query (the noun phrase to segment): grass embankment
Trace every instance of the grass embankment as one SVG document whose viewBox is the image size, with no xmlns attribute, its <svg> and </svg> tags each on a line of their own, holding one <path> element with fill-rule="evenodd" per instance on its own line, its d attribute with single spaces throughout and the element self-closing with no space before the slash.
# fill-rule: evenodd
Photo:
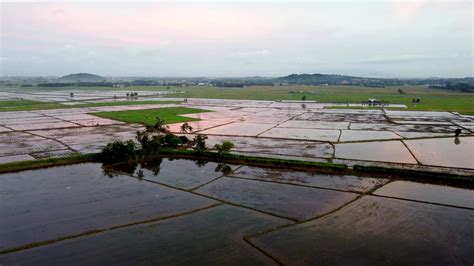
<svg viewBox="0 0 474 266">
<path fill-rule="evenodd" d="M 107 102 L 91 103 L 87 103 L 72 105 L 66 105 L 58 103 L 41 102 L 28 100 L 0 100 L 0 112 L 19 111 L 27 111 L 42 110 L 57 109 L 80 108 L 94 107 L 117 106 L 147 105 L 148 104 L 176 104 L 183 103 L 180 101 L 127 101 Z"/>
<path fill-rule="evenodd" d="M 91 162 L 95 162 L 99 161 L 98 154 L 84 154 L 69 156 L 68 157 L 50 158 L 42 159 L 25 161 L 15 162 L 0 164 L 0 174 L 3 173 L 20 171 L 51 167 L 56 166 L 67 165 L 79 163 Z"/>
<path fill-rule="evenodd" d="M 182 122 L 196 121 L 200 119 L 198 119 L 180 116 L 179 115 L 196 113 L 209 112 L 208 110 L 197 109 L 193 108 L 179 107 L 171 107 L 167 108 L 150 109 L 142 110 L 136 110 L 118 111 L 104 112 L 92 113 L 92 114 L 100 117 L 107 118 L 124 122 L 131 123 L 137 123 L 147 125 L 155 125 L 157 116 L 164 120 L 168 124 Z"/>
<path fill-rule="evenodd" d="M 162 149 L 159 155 L 147 158 L 146 160 L 152 160 L 163 157 L 184 158 L 184 159 L 205 160 L 244 165 L 275 168 L 290 169 L 305 171 L 312 171 L 324 173 L 355 175 L 359 176 L 364 175 L 383 178 L 387 177 L 421 181 L 429 181 L 453 184 L 457 184 L 470 187 L 473 187 L 474 176 L 466 176 L 417 170 L 403 169 L 398 169 L 379 167 L 372 167 L 356 165 L 352 169 L 348 169 L 346 165 L 340 164 L 302 161 L 248 156 L 244 155 L 230 154 L 219 155 L 214 152 L 210 152 L 198 153 L 194 150 Z M 0 174 L 3 173 L 29 170 L 80 163 L 91 162 L 99 162 L 99 158 L 98 154 L 85 154 L 66 157 L 35 160 L 0 164 Z"/>
</svg>

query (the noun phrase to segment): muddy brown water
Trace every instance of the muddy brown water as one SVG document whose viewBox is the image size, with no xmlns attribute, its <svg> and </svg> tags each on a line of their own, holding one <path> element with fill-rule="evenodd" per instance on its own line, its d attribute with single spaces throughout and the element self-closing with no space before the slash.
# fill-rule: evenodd
<svg viewBox="0 0 474 266">
<path fill-rule="evenodd" d="M 212 162 L 164 158 L 157 161 L 139 164 L 122 164 L 104 168 L 99 163 L 88 163 L 34 170 L 0 175 L 0 265 L 93 265 L 116 264 L 128 265 L 175 264 L 181 265 L 198 264 L 250 265 L 295 264 L 468 264 L 473 261 L 474 239 L 474 190 L 422 183 L 392 180 L 385 178 L 354 176 L 340 176 L 280 169 L 242 166 Z"/>
</svg>

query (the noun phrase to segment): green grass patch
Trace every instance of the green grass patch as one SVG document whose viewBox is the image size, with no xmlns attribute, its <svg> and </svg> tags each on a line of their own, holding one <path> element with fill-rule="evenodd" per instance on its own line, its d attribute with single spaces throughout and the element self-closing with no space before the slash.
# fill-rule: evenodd
<svg viewBox="0 0 474 266">
<path fill-rule="evenodd" d="M 116 106 L 129 106 L 136 105 L 159 104 L 176 104 L 183 103 L 180 101 L 124 101 L 108 102 L 90 103 L 86 103 L 74 105 L 65 105 L 58 103 L 40 102 L 36 101 L 24 100 L 0 100 L 0 112 L 15 111 L 25 111 L 42 110 L 57 109 L 80 108 L 93 107 Z"/>
<path fill-rule="evenodd" d="M 0 173 L 4 173 L 35 169 L 51 167 L 56 166 L 67 165 L 79 163 L 90 162 L 94 162 L 98 161 L 98 154 L 81 154 L 79 155 L 75 155 L 66 157 L 54 158 L 50 158 L 34 160 L 15 162 L 8 163 L 4 164 L 0 164 Z"/>
<path fill-rule="evenodd" d="M 166 108 L 149 109 L 141 110 L 136 110 L 118 111 L 104 112 L 92 113 L 92 114 L 100 117 L 107 118 L 124 122 L 131 123 L 137 123 L 147 125 L 151 125 L 155 124 L 157 116 L 165 120 L 166 125 L 167 124 L 182 122 L 196 121 L 200 119 L 184 117 L 179 115 L 207 112 L 210 111 L 200 109 L 181 107 L 170 107 Z"/>
</svg>

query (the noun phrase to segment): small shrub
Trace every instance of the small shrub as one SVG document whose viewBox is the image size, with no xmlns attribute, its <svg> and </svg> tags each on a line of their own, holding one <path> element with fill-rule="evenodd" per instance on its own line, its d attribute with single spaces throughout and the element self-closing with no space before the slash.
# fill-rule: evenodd
<svg viewBox="0 0 474 266">
<path fill-rule="evenodd" d="M 208 139 L 209 138 L 205 135 L 198 134 L 194 139 L 194 145 L 193 149 L 198 152 L 200 153 L 205 151 L 207 150 L 206 143 L 206 139 Z"/>
<path fill-rule="evenodd" d="M 135 143 L 131 140 L 125 142 L 118 140 L 112 142 L 107 144 L 102 150 L 100 156 L 101 160 L 105 163 L 113 163 L 131 160 L 135 159 L 136 155 L 135 147 Z"/>
<path fill-rule="evenodd" d="M 165 143 L 164 144 L 165 146 L 173 148 L 177 148 L 178 145 L 182 143 L 181 142 L 180 138 L 175 135 L 171 133 L 167 133 L 164 138 Z"/>
<path fill-rule="evenodd" d="M 235 145 L 231 142 L 229 141 L 225 141 L 221 143 L 223 144 L 217 144 L 215 145 L 215 149 L 216 149 L 219 155 L 226 154 L 230 152 L 232 148 L 234 148 Z"/>
<path fill-rule="evenodd" d="M 190 142 L 188 138 L 185 136 L 180 136 L 178 137 L 180 140 L 182 145 L 186 145 Z"/>
</svg>

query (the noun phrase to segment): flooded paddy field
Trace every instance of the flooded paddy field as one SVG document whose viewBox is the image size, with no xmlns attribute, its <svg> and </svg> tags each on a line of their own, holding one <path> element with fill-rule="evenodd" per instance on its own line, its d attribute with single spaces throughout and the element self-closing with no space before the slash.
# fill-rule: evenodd
<svg viewBox="0 0 474 266">
<path fill-rule="evenodd" d="M 474 190 L 444 185 L 398 180 L 383 176 L 334 175 L 285 169 L 226 164 L 216 162 L 164 158 L 152 162 L 118 164 L 105 167 L 97 163 L 88 163 L 11 173 L 0 175 L 0 265 L 41 265 L 168 264 L 283 265 L 306 264 L 467 264 L 474 260 L 472 252 L 474 248 Z"/>
<path fill-rule="evenodd" d="M 211 148 L 216 144 L 227 139 L 235 143 L 235 153 L 258 156 L 320 162 L 345 162 L 349 165 L 362 164 L 384 164 L 395 167 L 402 165 L 422 169 L 451 168 L 453 173 L 474 173 L 474 153 L 473 132 L 474 117 L 447 112 L 405 111 L 379 110 L 323 109 L 331 104 L 238 100 L 198 99 L 188 99 L 181 104 L 125 106 L 117 106 L 10 112 L 0 112 L 0 163 L 43 158 L 82 153 L 99 152 L 104 145 L 114 139 L 133 139 L 136 131 L 140 130 L 142 126 L 94 116 L 94 113 L 104 111 L 123 111 L 182 106 L 207 110 L 212 112 L 188 114 L 181 115 L 200 120 L 188 123 L 193 127 L 190 138 L 197 134 L 205 134 L 209 136 L 208 143 Z M 50 97 L 54 92 L 31 93 L 30 97 Z M 182 123 L 168 125 L 173 133 L 179 133 Z M 95 102 L 110 100 L 114 92 L 111 91 Z M 453 132 L 459 128 L 461 132 L 457 138 Z M 177 98 L 162 98 L 168 100 L 184 100 Z M 144 92 L 143 96 L 153 96 Z M 95 96 L 94 92 L 89 96 Z"/>
</svg>

